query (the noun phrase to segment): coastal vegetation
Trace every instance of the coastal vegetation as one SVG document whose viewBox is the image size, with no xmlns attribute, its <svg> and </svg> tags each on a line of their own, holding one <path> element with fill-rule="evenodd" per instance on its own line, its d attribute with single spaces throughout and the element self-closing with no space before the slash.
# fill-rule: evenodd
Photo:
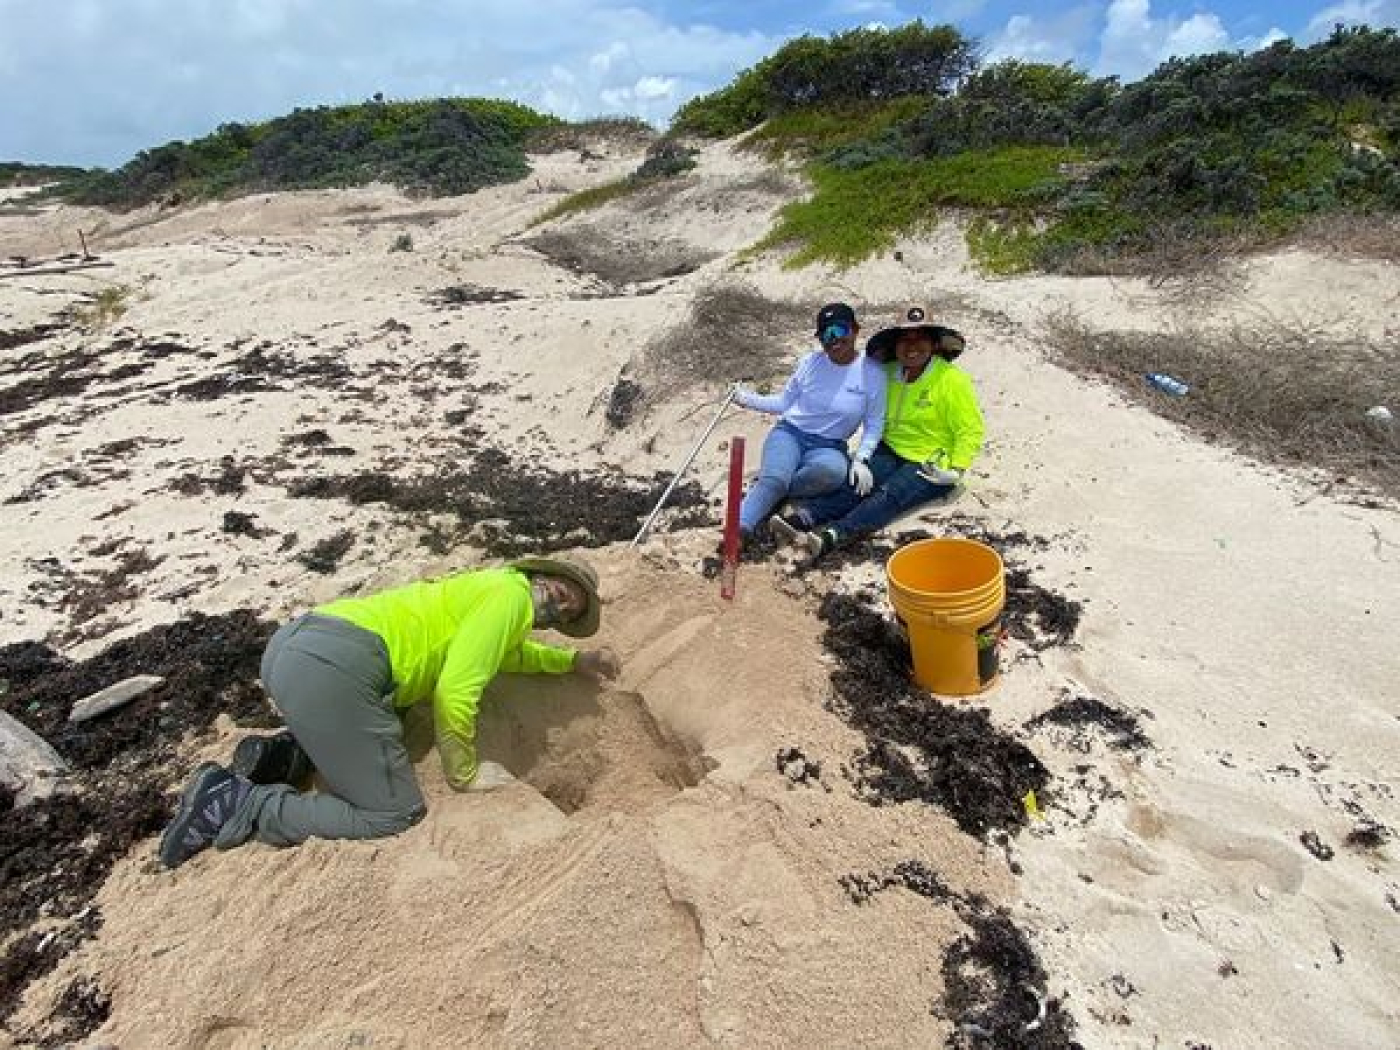
<svg viewBox="0 0 1400 1050">
<path fill-rule="evenodd" d="M 1127 85 L 1063 66 L 1009 60 L 980 66 L 973 43 L 950 27 L 915 24 L 893 31 L 864 29 L 791 41 L 717 92 L 692 100 L 677 113 L 672 132 L 704 136 L 746 135 L 749 148 L 801 158 L 813 188 L 811 198 L 790 205 L 758 247 L 790 246 L 789 266 L 823 259 L 847 266 L 888 247 L 897 235 L 929 225 L 950 207 L 972 213 L 968 245 L 988 271 L 1124 272 L 1168 243 L 1241 247 L 1270 242 L 1324 216 L 1400 213 L 1400 36 L 1393 29 L 1343 28 L 1309 48 L 1284 40 L 1252 53 L 1222 53 L 1170 60 L 1144 79 Z"/>
<path fill-rule="evenodd" d="M 437 195 L 459 194 L 524 177 L 530 171 L 526 151 L 532 133 L 563 123 L 556 118 L 512 102 L 480 99 L 447 99 L 389 103 L 378 98 L 359 105 L 308 108 L 262 123 L 227 123 L 209 135 L 189 142 L 177 141 L 143 151 L 117 170 L 86 172 L 60 186 L 58 194 L 77 203 L 130 207 L 157 201 L 171 202 L 229 196 L 262 191 L 350 186 L 376 181 L 390 182 L 408 191 Z"/>
<path fill-rule="evenodd" d="M 1400 37 L 1394 29 L 1340 28 L 1308 48 L 1284 39 L 1257 51 L 1170 59 L 1137 83 L 1095 76 L 1069 66 L 1007 60 L 984 65 L 977 42 L 953 28 L 915 22 L 893 30 L 865 28 L 791 40 L 719 90 L 686 102 L 663 137 L 634 117 L 571 124 L 514 102 L 473 98 L 394 102 L 377 97 L 359 105 L 302 109 L 262 123 L 226 123 L 204 138 L 152 147 L 111 172 L 0 164 L 0 178 L 19 185 L 59 181 L 49 192 L 74 202 L 123 208 L 277 190 L 349 186 L 379 180 L 422 195 L 459 194 L 525 177 L 531 150 L 576 148 L 585 154 L 599 139 L 650 143 L 645 160 L 634 173 L 562 199 L 540 216 L 540 223 L 599 206 L 689 170 L 696 140 L 742 136 L 742 147 L 799 164 L 813 192 L 787 206 L 754 250 L 785 250 L 790 267 L 825 260 L 846 267 L 889 248 L 900 235 L 928 228 L 950 212 L 962 214 L 971 257 L 987 272 L 1133 273 L 1277 242 L 1283 236 L 1329 229 L 1396 230 L 1400 211 Z"/>
</svg>

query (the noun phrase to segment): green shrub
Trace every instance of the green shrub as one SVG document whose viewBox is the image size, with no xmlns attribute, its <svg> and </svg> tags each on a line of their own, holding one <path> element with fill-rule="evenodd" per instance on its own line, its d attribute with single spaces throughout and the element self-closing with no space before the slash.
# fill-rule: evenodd
<svg viewBox="0 0 1400 1050">
<path fill-rule="evenodd" d="M 775 228 L 751 250 L 758 251 L 781 246 L 796 246 L 786 265 L 792 268 L 823 259 L 848 267 L 890 247 L 899 234 L 927 228 L 937 222 L 940 206 L 983 208 L 1027 208 L 1050 199 L 1062 182 L 1060 165 L 1084 158 L 1081 150 L 1045 147 L 1015 147 L 998 150 L 970 152 L 932 161 L 886 160 L 857 170 L 815 165 L 809 170 L 814 190 L 810 199 L 785 206 Z"/>
<path fill-rule="evenodd" d="M 867 101 L 792 110 L 774 116 L 745 139 L 745 146 L 760 149 L 769 156 L 776 158 L 786 153 L 799 151 L 812 155 L 828 154 L 846 147 L 860 146 L 914 117 L 928 105 L 928 99 L 921 96 L 907 96 L 887 101 Z"/>
<path fill-rule="evenodd" d="M 976 216 L 966 230 L 966 238 L 972 260 L 985 275 L 1006 276 L 1027 272 L 1035 268 L 1040 238 L 1033 222 L 1025 217 L 1001 219 L 985 216 Z"/>
<path fill-rule="evenodd" d="M 626 177 L 573 193 L 554 204 L 533 221 L 531 225 L 538 225 L 579 212 L 596 208 L 608 202 L 626 195 L 634 190 L 636 184 Z"/>
<path fill-rule="evenodd" d="M 362 105 L 300 109 L 260 125 L 223 124 L 210 136 L 188 143 L 176 141 L 141 152 L 121 169 L 76 178 L 66 188 L 65 195 L 80 203 L 137 205 L 160 199 L 200 198 L 263 190 L 349 186 L 382 179 L 412 191 L 436 194 L 458 194 L 523 177 L 529 171 L 522 146 L 533 131 L 559 121 L 512 102 L 478 99 L 447 99 L 394 103 L 374 101 Z"/>
<path fill-rule="evenodd" d="M 659 140 L 650 147 L 643 162 L 629 177 L 634 182 L 672 178 L 695 168 L 697 150 L 682 145 L 672 138 L 664 138 Z"/>
<path fill-rule="evenodd" d="M 777 52 L 742 73 L 726 88 L 691 100 L 679 109 L 672 124 L 674 131 L 713 137 L 728 137 L 756 127 L 765 120 L 796 110 L 886 101 L 909 96 L 936 96 L 950 93 L 976 66 L 975 45 L 950 26 L 927 27 L 918 20 L 897 29 L 860 28 L 823 37 L 803 36 L 785 43 Z"/>
</svg>

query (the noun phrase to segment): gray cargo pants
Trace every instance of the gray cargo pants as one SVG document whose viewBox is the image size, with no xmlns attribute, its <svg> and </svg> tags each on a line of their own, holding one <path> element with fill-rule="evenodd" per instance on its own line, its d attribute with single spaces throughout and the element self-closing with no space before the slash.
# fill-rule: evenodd
<svg viewBox="0 0 1400 1050">
<path fill-rule="evenodd" d="M 343 620 L 310 612 L 281 627 L 269 641 L 261 663 L 261 679 L 292 733 L 312 760 L 328 791 L 302 793 L 287 785 L 257 786 L 219 833 L 215 846 L 228 849 L 252 838 L 273 845 L 292 845 L 310 838 L 359 839 L 383 837 L 402 832 L 422 818 L 426 809 L 403 739 L 402 725 L 392 703 L 394 685 L 387 648 L 378 635 Z"/>
</svg>

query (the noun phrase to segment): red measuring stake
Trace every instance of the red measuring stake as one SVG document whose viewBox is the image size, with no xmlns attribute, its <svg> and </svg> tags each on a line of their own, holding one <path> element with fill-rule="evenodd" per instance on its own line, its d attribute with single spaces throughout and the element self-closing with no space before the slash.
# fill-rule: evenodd
<svg viewBox="0 0 1400 1050">
<path fill-rule="evenodd" d="M 741 435 L 731 438 L 731 449 L 721 575 L 721 596 L 732 601 L 735 591 L 740 551 L 739 536 L 739 510 L 741 499 L 745 452 L 745 439 Z"/>
</svg>

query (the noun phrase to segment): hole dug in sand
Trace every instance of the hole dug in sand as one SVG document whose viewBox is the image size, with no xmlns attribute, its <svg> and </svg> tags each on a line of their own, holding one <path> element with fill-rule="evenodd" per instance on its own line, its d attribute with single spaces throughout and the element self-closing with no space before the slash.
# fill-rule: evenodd
<svg viewBox="0 0 1400 1050">
<path fill-rule="evenodd" d="M 696 786 L 715 764 L 694 744 L 660 724 L 639 694 L 622 690 L 602 689 L 575 679 L 509 681 L 504 675 L 489 691 L 478 721 L 478 750 L 482 758 L 501 763 L 517 777 L 530 784 L 567 815 L 586 810 L 637 812 L 651 808 L 689 787 Z"/>
</svg>

